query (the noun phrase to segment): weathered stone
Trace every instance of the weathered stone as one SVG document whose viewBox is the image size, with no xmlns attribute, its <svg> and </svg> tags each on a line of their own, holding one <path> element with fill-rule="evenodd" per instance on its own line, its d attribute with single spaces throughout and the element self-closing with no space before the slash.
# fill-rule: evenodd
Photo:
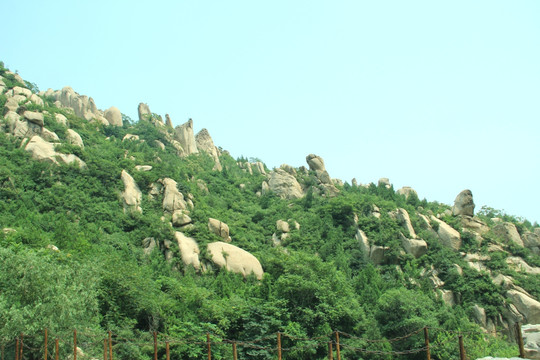
<svg viewBox="0 0 540 360">
<path fill-rule="evenodd" d="M 44 117 L 42 113 L 30 111 L 26 111 L 23 113 L 23 117 L 28 121 L 36 124 L 39 126 L 43 127 L 44 125 Z"/>
<path fill-rule="evenodd" d="M 527 322 L 533 324 L 540 324 L 540 302 L 516 290 L 507 290 L 507 295 L 520 313 L 524 316 Z"/>
<path fill-rule="evenodd" d="M 310 170 L 315 171 L 326 171 L 324 161 L 322 158 L 314 154 L 309 154 L 306 158 L 306 160 L 309 166 Z"/>
<path fill-rule="evenodd" d="M 165 146 L 161 141 L 157 140 L 155 140 L 155 144 L 162 150 L 164 151 L 165 150 Z"/>
<path fill-rule="evenodd" d="M 145 238 L 142 243 L 143 245 L 143 253 L 146 255 L 150 255 L 151 252 L 156 248 L 157 244 L 154 238 L 152 237 L 147 237 L 149 238 Z"/>
<path fill-rule="evenodd" d="M 163 186 L 164 197 L 163 200 L 163 210 L 168 212 L 172 214 L 177 210 L 186 210 L 186 203 L 183 194 L 178 190 L 177 186 L 177 182 L 169 178 L 165 178 L 160 181 Z"/>
<path fill-rule="evenodd" d="M 452 215 L 459 215 L 474 216 L 474 211 L 475 205 L 473 201 L 473 196 L 471 191 L 467 189 L 468 190 L 464 190 L 458 194 L 455 200 L 454 205 L 452 209 Z"/>
<path fill-rule="evenodd" d="M 139 165 L 135 166 L 135 168 L 138 172 L 139 171 L 145 172 L 150 171 L 152 170 L 152 166 L 148 165 Z"/>
<path fill-rule="evenodd" d="M 461 237 L 458 231 L 452 228 L 452 227 L 441 220 L 438 219 L 432 215 L 430 219 L 438 224 L 438 228 L 437 233 L 442 243 L 446 246 L 451 248 L 458 251 L 461 247 L 462 242 Z"/>
<path fill-rule="evenodd" d="M 75 131 L 71 129 L 67 129 L 66 136 L 66 140 L 71 144 L 77 146 L 81 148 L 84 148 L 84 144 L 82 139 L 80 135 Z"/>
<path fill-rule="evenodd" d="M 534 324 L 529 324 L 521 326 L 523 340 L 524 342 L 525 354 L 528 359 L 540 359 L 540 325 L 538 324 L 532 325 Z"/>
<path fill-rule="evenodd" d="M 56 122 L 65 126 L 67 126 L 67 118 L 62 114 L 57 114 L 59 113 L 55 114 L 55 118 Z"/>
<path fill-rule="evenodd" d="M 417 258 L 427 253 L 428 247 L 426 241 L 419 239 L 410 239 L 406 238 L 402 233 L 401 235 L 401 242 L 404 249 L 407 253 L 412 255 L 416 258 Z"/>
<path fill-rule="evenodd" d="M 486 233 L 490 230 L 488 226 L 486 224 L 476 217 L 474 217 L 466 215 L 458 215 L 461 220 L 461 224 L 463 228 L 472 231 L 477 234 L 482 235 Z"/>
<path fill-rule="evenodd" d="M 183 124 L 176 127 L 175 130 L 174 139 L 179 142 L 184 152 L 185 156 L 196 153 L 198 153 L 198 150 L 194 135 L 193 128 L 193 122 L 190 118 L 189 121 Z"/>
<path fill-rule="evenodd" d="M 291 166 L 287 164 L 282 164 L 280 167 L 280 169 L 284 170 L 284 171 L 293 176 L 296 176 L 297 174 L 296 170 Z"/>
<path fill-rule="evenodd" d="M 152 115 L 152 114 L 149 107 L 146 103 L 139 103 L 138 108 L 138 113 L 139 121 L 145 120 L 149 121 Z"/>
<path fill-rule="evenodd" d="M 485 309 L 477 304 L 476 304 L 472 307 L 471 311 L 472 311 L 473 318 L 481 327 L 486 328 L 487 323 L 487 319 Z"/>
<path fill-rule="evenodd" d="M 193 266 L 196 270 L 200 270 L 201 266 L 199 258 L 200 251 L 197 242 L 192 238 L 186 236 L 180 232 L 175 232 L 175 237 L 177 241 L 180 250 L 181 258 L 184 264 Z"/>
<path fill-rule="evenodd" d="M 294 176 L 293 176 L 281 169 L 276 169 L 270 173 L 270 177 L 268 183 L 268 189 L 273 192 L 281 198 L 286 199 L 296 199 L 301 198 L 304 196 L 302 188 Z M 264 182 L 263 184 L 263 194 L 264 192 Z"/>
<path fill-rule="evenodd" d="M 506 258 L 506 263 L 512 267 L 517 271 L 520 272 L 524 272 L 528 274 L 531 274 L 536 275 L 540 274 L 540 267 L 533 267 L 528 264 L 520 257 L 511 256 Z"/>
<path fill-rule="evenodd" d="M 498 223 L 498 224 L 492 228 L 493 233 L 501 237 L 504 241 L 508 242 L 512 242 L 519 246 L 524 247 L 524 244 L 518 232 L 516 227 L 513 223 L 507 222 Z"/>
<path fill-rule="evenodd" d="M 31 97 L 32 93 L 31 90 L 17 86 L 14 86 L 12 90 L 14 95 L 23 95 L 28 98 Z"/>
<path fill-rule="evenodd" d="M 389 251 L 389 247 L 385 247 L 376 245 L 372 245 L 370 249 L 370 258 L 376 266 L 384 263 L 388 260 L 387 259 L 385 255 L 386 252 Z"/>
<path fill-rule="evenodd" d="M 290 232 L 290 228 L 288 222 L 280 219 L 281 220 L 277 220 L 276 225 L 277 231 L 284 232 L 282 233 L 286 233 Z"/>
<path fill-rule="evenodd" d="M 208 252 L 212 257 L 213 262 L 220 267 L 224 267 L 229 271 L 241 274 L 245 277 L 253 273 L 257 279 L 261 280 L 264 273 L 261 265 L 257 258 L 248 252 L 240 248 L 230 244 L 222 242 L 216 242 L 208 244 Z"/>
<path fill-rule="evenodd" d="M 105 110 L 104 115 L 103 115 L 110 125 L 115 126 L 123 126 L 122 114 L 121 113 L 119 109 L 113 106 L 112 105 L 109 109 Z"/>
<path fill-rule="evenodd" d="M 359 241 L 360 248 L 362 251 L 364 255 L 364 259 L 366 260 L 370 258 L 371 249 L 367 235 L 360 229 L 357 228 L 357 231 L 355 237 L 356 240 Z"/>
<path fill-rule="evenodd" d="M 137 141 L 139 140 L 139 136 L 137 135 L 131 134 L 127 134 L 123 137 L 122 141 Z"/>
<path fill-rule="evenodd" d="M 391 186 L 390 182 L 388 178 L 380 178 L 378 181 L 378 186 L 383 186 L 389 189 Z"/>
<path fill-rule="evenodd" d="M 171 119 L 169 115 L 170 114 L 166 114 L 165 116 L 166 120 L 166 126 L 170 128 L 173 128 L 173 124 Z"/>
<path fill-rule="evenodd" d="M 193 221 L 192 220 L 188 215 L 186 210 L 177 210 L 173 213 L 172 218 L 172 224 L 175 226 L 181 227 L 189 224 Z"/>
<path fill-rule="evenodd" d="M 418 194 L 417 193 L 413 188 L 408 186 L 404 186 L 396 191 L 397 194 L 405 196 L 405 198 L 409 198 L 410 196 L 414 196 L 417 198 L 418 198 Z"/>
<path fill-rule="evenodd" d="M 56 152 L 54 149 L 54 144 L 46 141 L 38 136 L 33 136 L 30 140 L 25 146 L 25 150 L 31 153 L 32 158 L 39 161 L 44 161 L 53 163 L 57 163 L 56 156 Z"/>
<path fill-rule="evenodd" d="M 199 133 L 198 132 L 195 138 L 197 150 L 204 151 L 210 155 L 213 159 L 215 164 L 213 170 L 221 171 L 222 167 L 219 158 L 219 152 L 217 148 L 214 144 L 212 139 L 207 129 L 203 128 Z"/>
<path fill-rule="evenodd" d="M 455 306 L 456 302 L 455 297 L 455 293 L 454 295 L 453 291 L 444 289 L 438 289 L 441 295 L 441 298 L 446 305 L 451 307 Z"/>
<path fill-rule="evenodd" d="M 142 193 L 139 188 L 134 179 L 124 170 L 122 170 L 121 177 L 124 184 L 124 190 L 122 193 L 124 212 L 130 212 L 134 211 L 142 213 L 141 203 L 142 197 Z"/>
<path fill-rule="evenodd" d="M 57 134 L 45 128 L 43 128 L 41 132 L 41 136 L 44 140 L 52 142 L 59 142 L 60 140 Z"/>
<path fill-rule="evenodd" d="M 231 242 L 231 238 L 229 235 L 229 229 L 228 225 L 221 221 L 213 218 L 209 218 L 208 225 L 209 231 L 220 237 L 227 242 Z"/>
<path fill-rule="evenodd" d="M 389 215 L 399 223 L 407 232 L 410 238 L 415 239 L 417 238 L 417 236 L 410 220 L 409 214 L 406 210 L 402 208 L 398 208 L 398 209 L 389 213 Z"/>
</svg>

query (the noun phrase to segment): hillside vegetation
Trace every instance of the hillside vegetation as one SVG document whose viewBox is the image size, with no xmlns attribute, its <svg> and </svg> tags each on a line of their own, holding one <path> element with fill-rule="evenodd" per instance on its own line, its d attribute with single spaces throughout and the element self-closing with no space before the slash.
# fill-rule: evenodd
<svg viewBox="0 0 540 360">
<path fill-rule="evenodd" d="M 395 342 L 383 341 L 407 335 L 428 325 L 433 333 L 433 358 L 458 359 L 457 343 L 444 340 L 454 332 L 465 332 L 469 357 L 518 355 L 512 333 L 514 322 L 540 323 L 540 231 L 537 225 L 487 207 L 473 214 L 445 204 L 419 199 L 413 189 L 397 191 L 385 180 L 367 185 L 349 184 L 330 178 L 320 157 L 308 155 L 308 167 L 269 169 L 257 159 L 233 158 L 227 151 L 215 146 L 206 130 L 194 136 L 192 121 L 173 129 L 168 116 L 165 122 L 141 103 L 137 122 L 113 108 L 101 112 L 90 99 L 70 90 L 38 92 L 37 87 L 0 66 L 0 260 L 0 340 L 7 345 L 22 331 L 29 347 L 39 348 L 43 329 L 69 343 L 73 329 L 100 337 L 98 342 L 82 350 L 98 358 L 103 350 L 101 340 L 109 329 L 114 335 L 116 359 L 146 359 L 152 357 L 151 332 L 157 332 L 164 338 L 206 340 L 206 333 L 217 339 L 260 340 L 261 347 L 239 347 L 240 359 L 275 359 L 275 353 L 266 348 L 274 345 L 276 331 L 291 335 L 284 339 L 285 359 L 326 359 L 328 349 L 323 346 L 295 347 L 293 339 L 324 337 L 337 330 L 352 336 L 340 353 L 344 359 L 424 359 L 423 353 L 394 356 L 390 352 L 424 347 L 422 335 Z M 206 347 L 179 343 L 171 346 L 173 359 L 204 358 Z M 230 346 L 213 348 L 213 359 L 231 359 Z M 366 348 L 383 353 L 360 353 L 354 348 Z M 472 197 L 464 199 L 464 207 L 470 209 Z M 137 346 L 137 341 L 148 341 L 148 346 Z M 369 344 L 365 339 L 384 340 Z M 60 350 L 69 354 L 69 345 Z M 32 358 L 42 356 L 37 349 Z"/>
</svg>

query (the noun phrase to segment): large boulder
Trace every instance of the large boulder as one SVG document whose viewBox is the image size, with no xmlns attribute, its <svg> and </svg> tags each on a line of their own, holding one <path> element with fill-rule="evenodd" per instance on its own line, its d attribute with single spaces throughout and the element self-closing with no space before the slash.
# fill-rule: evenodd
<svg viewBox="0 0 540 360">
<path fill-rule="evenodd" d="M 512 242 L 519 246 L 524 247 L 524 244 L 515 225 L 509 222 L 502 222 L 495 225 L 492 229 L 493 233 L 502 238 L 506 242 Z"/>
<path fill-rule="evenodd" d="M 138 212 L 142 213 L 141 203 L 142 197 L 142 193 L 139 188 L 134 179 L 124 170 L 122 170 L 121 179 L 124 184 L 124 190 L 122 193 L 124 212 Z"/>
<path fill-rule="evenodd" d="M 427 253 L 428 247 L 426 241 L 419 239 L 409 239 L 402 235 L 401 233 L 401 242 L 404 249 L 407 253 L 412 255 L 416 258 L 417 258 Z"/>
<path fill-rule="evenodd" d="M 519 291 L 515 290 L 508 290 L 507 295 L 520 313 L 524 316 L 527 322 L 533 324 L 540 324 L 540 302 L 525 294 Z"/>
<path fill-rule="evenodd" d="M 413 227 L 408 213 L 405 209 L 401 208 L 398 208 L 398 209 L 389 213 L 390 216 L 394 219 L 406 230 L 412 240 L 417 238 L 417 236 Z"/>
<path fill-rule="evenodd" d="M 315 171 L 326 171 L 324 161 L 322 158 L 314 154 L 309 154 L 306 158 L 306 160 L 309 166 L 310 170 Z"/>
<path fill-rule="evenodd" d="M 209 231 L 220 237 L 227 242 L 231 242 L 231 238 L 229 235 L 229 229 L 228 225 L 221 221 L 213 218 L 209 218 L 208 225 Z"/>
<path fill-rule="evenodd" d="M 71 164 L 75 163 L 81 168 L 86 167 L 86 163 L 76 156 L 72 154 L 67 154 L 59 153 L 55 151 L 55 144 L 48 142 L 37 135 L 32 137 L 25 147 L 25 150 L 31 153 L 32 158 L 39 161 L 43 161 L 52 163 L 57 164 L 63 163 L 64 164 Z"/>
<path fill-rule="evenodd" d="M 182 193 L 178 190 L 177 186 L 177 182 L 172 179 L 168 178 L 164 178 L 159 181 L 163 186 L 163 210 L 172 214 L 177 210 L 186 210 L 187 206 L 186 202 Z"/>
<path fill-rule="evenodd" d="M 181 258 L 185 266 L 186 265 L 192 265 L 196 270 L 200 270 L 201 266 L 199 258 L 200 251 L 197 242 L 192 238 L 186 236 L 180 232 L 175 232 L 175 238 L 177 241 L 180 251 Z"/>
<path fill-rule="evenodd" d="M 417 193 L 413 188 L 408 186 L 404 186 L 396 191 L 397 194 L 402 195 L 406 198 L 408 199 L 411 196 L 418 198 L 418 194 Z"/>
<path fill-rule="evenodd" d="M 82 139 L 80 135 L 75 131 L 71 129 L 67 129 L 66 134 L 66 140 L 71 144 L 77 146 L 81 148 L 84 148 L 84 144 Z"/>
<path fill-rule="evenodd" d="M 474 217 L 466 215 L 458 215 L 461 220 L 461 226 L 465 229 L 471 231 L 480 235 L 482 235 L 486 233 L 490 230 L 489 226 L 476 217 Z"/>
<path fill-rule="evenodd" d="M 122 114 L 121 113 L 119 109 L 113 106 L 112 105 L 109 109 L 105 110 L 104 115 L 105 118 L 111 126 L 123 126 Z"/>
<path fill-rule="evenodd" d="M 540 324 L 528 324 L 521 327 L 524 344 L 527 359 L 540 359 Z"/>
<path fill-rule="evenodd" d="M 296 179 L 296 178 L 285 171 L 281 169 L 276 169 L 270 173 L 268 183 L 268 189 L 283 199 L 295 199 L 302 198 L 304 194 L 301 186 Z M 264 192 L 264 184 L 263 186 L 263 194 Z"/>
<path fill-rule="evenodd" d="M 209 154 L 213 159 L 215 163 L 213 170 L 221 171 L 222 167 L 219 158 L 219 152 L 212 139 L 207 129 L 203 128 L 195 137 L 197 149 L 205 152 Z"/>
<path fill-rule="evenodd" d="M 474 216 L 474 210 L 475 206 L 472 193 L 470 190 L 466 189 L 459 193 L 456 198 L 452 209 L 452 213 L 454 216 L 461 215 Z"/>
<path fill-rule="evenodd" d="M 191 154 L 198 153 L 198 150 L 194 135 L 193 126 L 193 122 L 190 118 L 189 121 L 183 124 L 178 126 L 175 128 L 174 139 L 179 142 L 183 150 L 183 156 L 187 156 Z"/>
<path fill-rule="evenodd" d="M 30 111 L 24 111 L 23 116 L 26 120 L 35 124 L 41 127 L 45 126 L 44 125 L 44 118 L 43 113 L 36 112 Z"/>
<path fill-rule="evenodd" d="M 444 245 L 457 251 L 461 248 L 462 240 L 459 232 L 443 221 L 439 219 L 432 215 L 431 218 L 432 221 L 438 224 L 437 234 L 439 238 Z"/>
<path fill-rule="evenodd" d="M 138 115 L 139 121 L 146 120 L 150 120 L 152 114 L 149 107 L 146 103 L 139 103 L 138 108 Z"/>
<path fill-rule="evenodd" d="M 257 258 L 248 252 L 236 246 L 223 242 L 209 243 L 207 248 L 213 262 L 220 267 L 224 267 L 229 271 L 241 274 L 245 277 L 251 274 L 255 275 L 257 279 L 261 280 L 263 276 L 263 270 L 261 265 Z"/>
</svg>

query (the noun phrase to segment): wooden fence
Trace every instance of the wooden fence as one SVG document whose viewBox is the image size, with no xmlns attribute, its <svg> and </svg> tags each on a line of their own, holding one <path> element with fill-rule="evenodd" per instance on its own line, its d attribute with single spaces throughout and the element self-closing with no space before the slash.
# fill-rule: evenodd
<svg viewBox="0 0 540 360">
<path fill-rule="evenodd" d="M 388 355 L 396 356 L 401 355 L 424 353 L 426 360 L 431 360 L 431 352 L 433 344 L 430 344 L 430 329 L 441 331 L 455 335 L 448 338 L 444 343 L 437 343 L 436 346 L 441 346 L 457 338 L 460 360 L 466 360 L 467 357 L 463 339 L 464 335 L 471 334 L 435 328 L 424 327 L 403 336 L 392 339 L 380 339 L 372 340 L 359 337 L 339 331 L 335 331 L 331 334 L 312 338 L 299 338 L 285 333 L 279 332 L 256 340 L 244 341 L 224 339 L 212 340 L 211 333 L 206 333 L 206 342 L 196 338 L 184 339 L 173 339 L 165 337 L 165 341 L 158 341 L 158 333 L 152 333 L 153 343 L 153 360 L 158 360 L 158 351 L 164 347 L 166 360 L 170 360 L 170 351 L 171 345 L 186 344 L 205 348 L 208 360 L 212 360 L 212 347 L 218 345 L 231 347 L 232 359 L 237 360 L 239 347 L 270 351 L 275 352 L 277 360 L 282 360 L 285 352 L 301 348 L 327 348 L 329 360 L 342 360 L 341 353 L 343 349 L 356 353 Z M 11 340 L 1 340 L 1 360 L 16 360 L 39 359 L 42 355 L 44 360 L 59 360 L 61 339 L 57 337 L 53 340 L 54 344 L 54 352 L 48 352 L 52 347 L 52 343 L 50 343 L 48 330 L 44 328 L 42 341 L 40 347 L 36 348 L 29 346 L 23 333 Z M 423 336 L 423 347 L 398 351 L 371 350 L 344 343 L 343 338 L 359 340 L 367 344 L 380 343 L 395 343 L 416 336 Z M 113 346 L 126 342 L 136 342 L 137 340 L 124 339 L 109 332 L 102 338 L 97 334 L 86 335 L 91 337 L 103 344 L 103 360 L 114 360 Z M 72 338 L 67 341 L 62 341 L 62 345 L 72 349 L 71 360 L 76 360 L 79 355 L 78 340 L 78 331 L 74 329 Z M 520 324 L 516 322 L 515 327 L 517 345 L 520 357 L 526 359 Z M 282 345 L 283 338 L 287 338 L 295 342 L 295 346 L 287 348 Z M 265 346 L 259 344 L 270 341 L 273 337 L 276 346 Z M 5 349 L 11 346 L 13 350 L 9 353 L 14 356 L 7 359 Z M 151 345 L 145 341 L 146 346 Z M 139 341 L 136 345 L 142 345 Z"/>
</svg>

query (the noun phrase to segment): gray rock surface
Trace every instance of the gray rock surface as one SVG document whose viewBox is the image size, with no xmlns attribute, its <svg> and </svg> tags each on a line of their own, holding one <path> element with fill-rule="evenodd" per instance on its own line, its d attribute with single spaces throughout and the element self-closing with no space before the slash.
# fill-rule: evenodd
<svg viewBox="0 0 540 360">
<path fill-rule="evenodd" d="M 461 248 L 462 240 L 459 232 L 446 223 L 432 215 L 430 220 L 438 224 L 438 228 L 437 233 L 441 241 L 444 245 L 453 249 L 457 251 Z"/>
<path fill-rule="evenodd" d="M 172 214 L 177 210 L 186 210 L 187 206 L 182 193 L 178 190 L 177 186 L 177 182 L 169 178 L 165 178 L 159 181 L 163 186 L 163 210 L 171 214 Z"/>
<path fill-rule="evenodd" d="M 209 218 L 208 225 L 209 231 L 220 237 L 225 241 L 227 242 L 231 242 L 231 238 L 229 235 L 229 229 L 228 225 L 221 221 L 213 218 Z"/>
<path fill-rule="evenodd" d="M 149 107 L 146 103 L 139 103 L 138 108 L 138 115 L 139 121 L 146 120 L 150 120 L 152 114 Z"/>
<path fill-rule="evenodd" d="M 75 131 L 71 129 L 67 129 L 66 134 L 66 140 L 71 144 L 77 146 L 81 148 L 84 148 L 84 144 L 82 139 L 80 135 Z"/>
<path fill-rule="evenodd" d="M 130 212 L 134 211 L 142 213 L 141 203 L 142 199 L 142 193 L 139 188 L 134 179 L 124 170 L 122 170 L 121 177 L 124 184 L 124 190 L 122 193 L 124 212 Z"/>
<path fill-rule="evenodd" d="M 212 139 L 207 129 L 203 128 L 199 133 L 198 132 L 195 138 L 196 144 L 197 149 L 205 152 L 209 154 L 214 160 L 215 164 L 213 169 L 218 171 L 222 171 L 222 166 L 219 159 L 219 152 Z"/>
<path fill-rule="evenodd" d="M 200 270 L 201 266 L 199 258 L 200 250 L 196 241 L 192 238 L 186 236 L 180 232 L 175 232 L 175 238 L 177 241 L 180 251 L 182 261 L 185 265 L 189 265 L 193 266 L 196 270 Z"/>
<path fill-rule="evenodd" d="M 281 198 L 286 199 L 295 199 L 302 198 L 304 195 L 302 188 L 294 176 L 293 176 L 281 169 L 276 169 L 270 173 L 267 185 L 269 190 L 273 192 Z M 263 182 L 263 194 L 265 187 Z"/>
<path fill-rule="evenodd" d="M 498 236 L 502 238 L 506 242 L 512 242 L 519 246 L 524 247 L 524 244 L 515 225 L 509 222 L 501 222 L 492 228 L 493 233 Z"/>
<path fill-rule="evenodd" d="M 174 139 L 179 142 L 184 152 L 182 156 L 187 156 L 191 154 L 198 153 L 197 145 L 195 139 L 193 128 L 193 122 L 191 118 L 189 121 L 183 124 L 176 127 L 175 130 Z"/>
<path fill-rule="evenodd" d="M 123 126 L 123 124 L 122 115 L 119 109 L 113 106 L 112 105 L 109 109 L 105 110 L 104 114 L 104 118 L 107 120 L 110 125 L 115 126 Z"/>
<path fill-rule="evenodd" d="M 452 209 L 452 213 L 454 216 L 461 215 L 474 216 L 474 210 L 475 206 L 472 193 L 470 190 L 466 189 L 459 193 L 456 198 Z"/>
<path fill-rule="evenodd" d="M 257 258 L 250 253 L 240 248 L 230 244 L 222 242 L 209 243 L 207 248 L 209 253 L 212 257 L 212 262 L 213 262 L 220 267 L 224 267 L 229 271 L 241 274 L 245 277 L 253 273 L 259 281 L 262 279 L 264 273 L 261 265 Z"/>
<path fill-rule="evenodd" d="M 405 198 L 408 198 L 412 195 L 417 197 L 418 199 L 418 195 L 417 193 L 413 188 L 408 186 L 404 186 L 396 191 L 397 194 L 405 196 Z"/>
</svg>

